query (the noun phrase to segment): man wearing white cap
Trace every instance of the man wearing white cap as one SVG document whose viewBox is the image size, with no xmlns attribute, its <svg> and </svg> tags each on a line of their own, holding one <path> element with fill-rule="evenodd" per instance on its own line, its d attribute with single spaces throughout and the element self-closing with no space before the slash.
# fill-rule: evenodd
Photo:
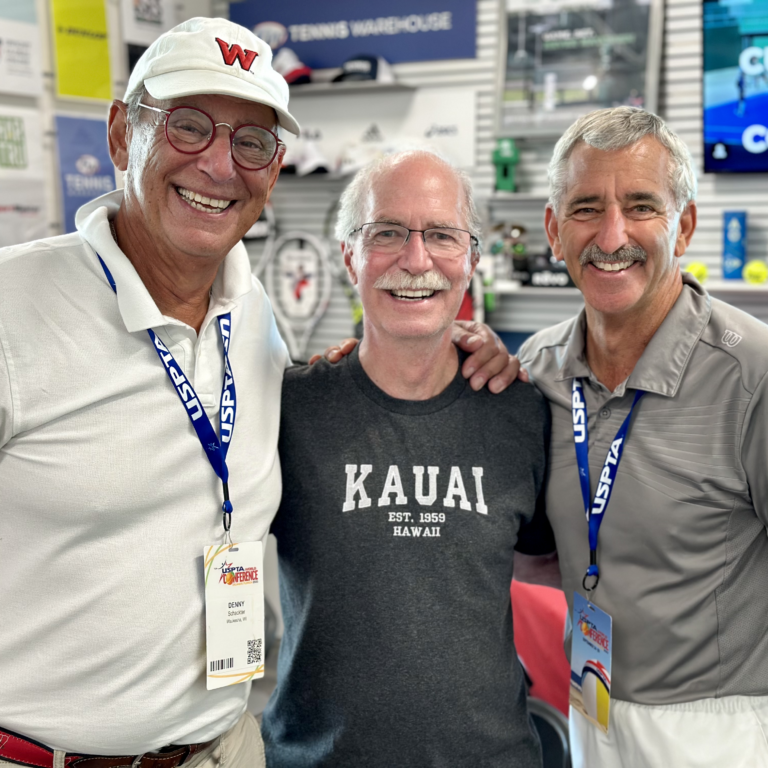
<svg viewBox="0 0 768 768">
<path fill-rule="evenodd" d="M 288 356 L 263 289 L 253 277 L 241 238 L 260 213 L 277 178 L 284 147 L 277 137 L 278 126 L 298 135 L 299 126 L 287 110 L 288 87 L 271 66 L 271 48 L 247 30 L 222 19 L 191 19 L 157 40 L 137 63 L 123 102 L 114 101 L 109 113 L 109 144 L 114 164 L 125 173 L 125 188 L 91 202 L 78 211 L 76 233 L 5 249 L 0 255 L 0 496 L 5 524 L 0 539 L 0 680 L 0 765 L 168 768 L 176 766 L 251 768 L 264 763 L 258 724 L 245 711 L 251 683 L 207 689 L 211 642 L 206 653 L 203 547 L 225 543 L 224 524 L 236 541 L 260 542 L 266 536 L 280 497 L 280 472 L 276 454 L 280 385 Z"/>
<path fill-rule="evenodd" d="M 5 524 L 0 535 L 0 765 L 70 768 L 252 768 L 263 764 L 263 746 L 256 721 L 245 713 L 251 679 L 261 668 L 259 544 L 266 536 L 282 492 L 277 446 L 281 381 L 288 357 L 262 286 L 253 278 L 241 239 L 259 215 L 277 179 L 284 147 L 277 137 L 278 126 L 297 135 L 300 128 L 287 109 L 289 88 L 271 66 L 271 48 L 247 30 L 225 20 L 196 18 L 176 27 L 152 44 L 132 72 L 125 98 L 109 108 L 109 141 L 112 160 L 125 175 L 125 188 L 88 203 L 76 214 L 77 233 L 0 250 L 0 507 Z M 507 363 L 487 343 L 471 362 L 485 381 Z"/>
</svg>

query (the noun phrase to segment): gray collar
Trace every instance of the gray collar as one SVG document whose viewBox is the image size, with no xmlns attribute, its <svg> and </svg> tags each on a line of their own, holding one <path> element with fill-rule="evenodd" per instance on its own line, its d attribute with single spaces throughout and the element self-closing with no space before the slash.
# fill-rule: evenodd
<svg viewBox="0 0 768 768">
<path fill-rule="evenodd" d="M 709 295 L 689 273 L 682 273 L 683 289 L 676 302 L 649 343 L 628 379 L 617 387 L 615 395 L 622 396 L 627 388 L 643 390 L 670 397 L 676 394 L 695 345 L 709 322 L 711 311 L 711 300 Z M 584 308 L 576 318 L 565 349 L 563 361 L 556 377 L 557 382 L 578 377 L 596 380 L 586 361 L 586 315 Z"/>
</svg>

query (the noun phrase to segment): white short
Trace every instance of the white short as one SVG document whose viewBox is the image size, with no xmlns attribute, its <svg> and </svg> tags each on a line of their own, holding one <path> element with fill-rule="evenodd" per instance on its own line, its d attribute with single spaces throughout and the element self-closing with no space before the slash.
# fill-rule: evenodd
<svg viewBox="0 0 768 768">
<path fill-rule="evenodd" d="M 570 733 L 573 768 L 768 768 L 768 697 L 731 696 L 663 706 L 649 706 L 611 700 L 609 733 L 605 735 L 572 708 L 570 714 Z"/>
</svg>

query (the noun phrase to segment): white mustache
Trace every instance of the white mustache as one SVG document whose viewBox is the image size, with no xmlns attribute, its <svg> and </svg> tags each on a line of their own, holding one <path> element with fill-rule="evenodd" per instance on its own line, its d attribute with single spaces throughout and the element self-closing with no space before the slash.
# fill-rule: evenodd
<svg viewBox="0 0 768 768">
<path fill-rule="evenodd" d="M 389 272 L 382 275 L 375 281 L 373 287 L 377 289 L 390 291 L 395 290 L 449 290 L 452 286 L 451 281 L 441 273 L 433 270 L 417 275 L 412 274 L 403 270 Z"/>
<path fill-rule="evenodd" d="M 579 265 L 584 265 L 591 262 L 596 262 L 613 263 L 631 261 L 639 261 L 645 263 L 647 260 L 647 253 L 641 246 L 625 245 L 610 254 L 604 252 L 597 244 L 593 244 L 583 250 L 579 258 Z"/>
</svg>

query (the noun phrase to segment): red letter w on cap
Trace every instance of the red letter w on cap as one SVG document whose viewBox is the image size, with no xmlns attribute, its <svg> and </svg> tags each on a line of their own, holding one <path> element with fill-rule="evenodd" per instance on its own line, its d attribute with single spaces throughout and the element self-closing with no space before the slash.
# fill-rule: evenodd
<svg viewBox="0 0 768 768">
<path fill-rule="evenodd" d="M 247 49 L 245 51 L 237 44 L 229 45 L 221 39 L 215 38 L 220 48 L 225 64 L 232 66 L 237 58 L 242 69 L 246 71 L 249 71 L 258 53 Z"/>
</svg>

